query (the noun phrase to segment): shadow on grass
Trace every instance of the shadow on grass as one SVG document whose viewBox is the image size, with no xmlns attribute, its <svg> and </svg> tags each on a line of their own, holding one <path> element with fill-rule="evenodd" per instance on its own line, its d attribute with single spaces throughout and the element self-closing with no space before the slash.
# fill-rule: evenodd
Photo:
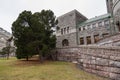
<svg viewBox="0 0 120 80">
<path fill-rule="evenodd" d="M 42 63 L 38 60 L 40 59 L 31 59 L 27 61 L 23 59 L 19 60 L 15 60 L 13 63 L 14 66 L 22 67 L 23 66 L 36 66 L 49 65 L 69 65 L 71 63 L 59 61 L 46 60 Z"/>
</svg>

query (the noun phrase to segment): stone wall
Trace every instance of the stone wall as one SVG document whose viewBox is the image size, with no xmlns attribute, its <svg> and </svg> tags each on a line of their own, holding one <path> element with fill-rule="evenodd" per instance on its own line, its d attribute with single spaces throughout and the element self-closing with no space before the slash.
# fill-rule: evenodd
<svg viewBox="0 0 120 80">
<path fill-rule="evenodd" d="M 77 61 L 78 66 L 88 72 L 92 73 L 105 77 L 115 80 L 120 80 L 120 47 L 114 47 L 98 46 L 78 46 L 80 47 L 75 47 L 69 48 L 71 47 L 61 48 L 57 49 L 57 52 L 56 52 L 58 56 L 58 58 L 57 56 L 58 60 L 66 61 L 75 62 Z"/>
<path fill-rule="evenodd" d="M 112 46 L 120 46 L 120 33 L 116 33 L 118 34 L 115 34 L 111 36 L 109 36 L 105 38 L 100 40 L 97 44 L 98 45 L 105 45 L 109 46 L 107 45 Z"/>
</svg>

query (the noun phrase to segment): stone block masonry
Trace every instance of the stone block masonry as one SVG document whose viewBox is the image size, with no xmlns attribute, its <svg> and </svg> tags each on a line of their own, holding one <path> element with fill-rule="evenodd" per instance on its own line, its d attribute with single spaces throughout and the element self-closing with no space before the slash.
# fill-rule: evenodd
<svg viewBox="0 0 120 80">
<path fill-rule="evenodd" d="M 115 80 L 120 80 L 120 47 L 116 47 L 100 46 L 81 46 L 77 47 L 71 47 L 61 48 L 57 49 L 57 56 L 58 60 L 64 61 L 68 61 L 72 62 L 77 61 L 77 65 L 83 69 L 84 70 L 88 72 L 96 74 L 100 76 L 101 76 Z"/>
</svg>

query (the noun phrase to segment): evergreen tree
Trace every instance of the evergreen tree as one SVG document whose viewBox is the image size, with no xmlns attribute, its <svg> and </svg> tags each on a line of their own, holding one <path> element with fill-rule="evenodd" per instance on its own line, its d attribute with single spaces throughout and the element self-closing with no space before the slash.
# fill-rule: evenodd
<svg viewBox="0 0 120 80">
<path fill-rule="evenodd" d="M 34 55 L 39 54 L 41 62 L 43 59 L 43 57 L 46 57 L 50 55 L 50 50 L 54 49 L 55 48 L 56 40 L 55 35 L 53 35 L 53 28 L 56 27 L 57 23 L 56 17 L 55 17 L 53 12 L 50 10 L 42 10 L 41 12 L 37 12 L 33 14 L 29 11 L 23 11 L 19 16 L 15 22 L 13 23 L 12 28 L 12 32 L 14 37 L 14 41 L 17 48 L 16 53 L 18 59 L 25 58 L 28 60 L 28 58 L 33 56 Z"/>
</svg>

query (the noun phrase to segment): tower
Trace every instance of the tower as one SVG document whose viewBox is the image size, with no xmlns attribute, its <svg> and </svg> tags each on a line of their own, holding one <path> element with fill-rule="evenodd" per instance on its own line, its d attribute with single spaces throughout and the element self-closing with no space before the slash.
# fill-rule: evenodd
<svg viewBox="0 0 120 80">
<path fill-rule="evenodd" d="M 56 34 L 57 40 L 56 47 L 59 48 L 67 47 L 69 47 L 67 46 L 72 47 L 77 45 L 77 24 L 79 23 L 87 20 L 87 18 L 76 10 L 73 10 L 59 17 L 58 18 L 58 27 L 60 27 L 56 30 Z"/>
<path fill-rule="evenodd" d="M 114 0 L 106 0 L 107 10 L 108 13 L 112 13 L 113 1 Z"/>
</svg>

